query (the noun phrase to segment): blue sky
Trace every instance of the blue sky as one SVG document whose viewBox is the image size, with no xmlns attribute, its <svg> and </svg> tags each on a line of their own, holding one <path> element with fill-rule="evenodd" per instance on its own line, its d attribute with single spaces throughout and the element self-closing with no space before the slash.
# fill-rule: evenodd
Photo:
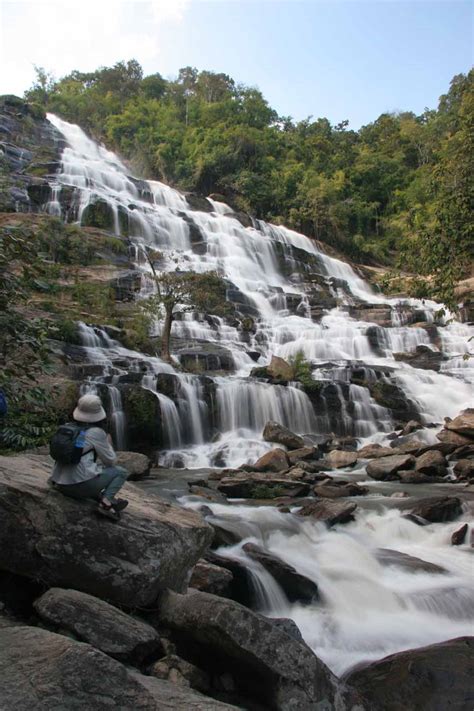
<svg viewBox="0 0 474 711">
<path fill-rule="evenodd" d="M 0 92 L 21 94 L 34 80 L 33 64 L 43 66 L 59 78 L 73 69 L 88 70 L 134 57 L 140 61 L 146 73 L 158 71 L 167 77 L 176 75 L 180 67 L 188 65 L 228 73 L 237 81 L 258 86 L 271 104 L 281 114 L 300 118 L 326 116 L 334 123 L 347 118 L 354 129 L 373 120 L 384 111 L 412 110 L 419 114 L 426 107 L 435 107 L 439 96 L 447 90 L 454 74 L 469 71 L 473 57 L 473 3 L 465 0 L 369 0 L 136 0 L 130 3 L 117 0 L 46 1 L 2 0 L 0 20 L 2 31 L 0 39 L 1 65 Z"/>
</svg>

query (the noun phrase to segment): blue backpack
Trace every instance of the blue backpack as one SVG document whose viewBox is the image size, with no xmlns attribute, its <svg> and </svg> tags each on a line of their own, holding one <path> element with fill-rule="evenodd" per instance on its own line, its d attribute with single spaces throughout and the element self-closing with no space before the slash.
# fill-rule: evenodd
<svg viewBox="0 0 474 711">
<path fill-rule="evenodd" d="M 3 389 L 0 389 L 0 417 L 6 416 L 8 412 L 8 405 L 6 395 Z"/>
</svg>

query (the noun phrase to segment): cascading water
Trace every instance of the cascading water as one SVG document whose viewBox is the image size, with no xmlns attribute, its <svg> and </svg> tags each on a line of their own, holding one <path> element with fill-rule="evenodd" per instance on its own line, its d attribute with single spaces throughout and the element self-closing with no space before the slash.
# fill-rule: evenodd
<svg viewBox="0 0 474 711">
<path fill-rule="evenodd" d="M 278 420 L 301 434 L 336 431 L 366 438 L 388 431 L 393 427 L 390 412 L 374 402 L 366 388 L 350 382 L 344 389 L 335 372 L 344 367 L 388 368 L 426 421 L 439 421 L 469 404 L 472 390 L 467 383 L 472 375 L 472 366 L 463 357 L 468 349 L 469 328 L 454 321 L 439 328 L 435 346 L 427 329 L 409 323 L 414 310 L 427 325 L 432 324 L 439 305 L 426 301 L 388 299 L 377 293 L 347 264 L 324 254 L 314 242 L 292 230 L 258 221 L 245 228 L 226 204 L 208 200 L 206 211 L 192 210 L 184 195 L 159 182 L 133 179 L 117 156 L 89 139 L 80 129 L 52 115 L 48 118 L 63 135 L 67 144 L 62 154 L 61 167 L 52 187 L 52 200 L 44 208 L 57 214 L 61 191 L 66 185 L 76 188 L 76 213 L 62 216 L 79 221 L 97 202 L 108 208 L 111 227 L 118 235 L 126 228 L 132 251 L 145 274 L 149 268 L 143 249 L 158 249 L 162 256 L 160 268 L 171 270 L 216 271 L 229 281 L 228 296 L 252 325 L 246 332 L 220 318 L 187 313 L 173 325 L 173 337 L 196 344 L 217 344 L 227 350 L 236 372 L 214 379 L 215 413 L 202 394 L 202 381 L 196 375 L 184 375 L 156 358 L 144 367 L 145 373 L 172 372 L 178 384 L 172 397 L 145 383 L 159 398 L 162 412 L 163 441 L 168 443 L 173 461 L 181 449 L 186 466 L 212 465 L 217 459 L 221 464 L 236 465 L 249 461 L 268 447 L 259 437 L 266 420 Z M 325 377 L 334 385 L 332 391 L 322 391 L 317 408 L 304 391 L 293 386 L 273 386 L 248 376 L 253 366 L 266 364 L 273 354 L 289 360 L 300 352 L 312 362 L 314 376 L 320 378 L 320 369 L 329 364 Z M 84 341 L 90 361 L 103 364 L 108 378 L 117 372 L 112 361 L 126 358 L 148 360 L 142 355 L 129 356 L 116 342 L 104 342 L 95 330 Z M 443 349 L 449 358 L 441 365 L 441 372 L 421 371 L 393 358 L 393 352 L 412 352 L 420 345 Z M 333 301 L 315 320 L 311 316 L 311 298 L 323 287 Z M 375 308 L 386 308 L 389 324 L 382 327 L 364 319 Z M 354 317 L 354 308 L 368 304 L 360 320 Z M 338 402 L 338 422 L 331 413 L 333 399 Z M 145 278 L 142 299 L 150 292 L 150 281 Z M 378 336 L 374 347 L 374 328 Z"/>
</svg>

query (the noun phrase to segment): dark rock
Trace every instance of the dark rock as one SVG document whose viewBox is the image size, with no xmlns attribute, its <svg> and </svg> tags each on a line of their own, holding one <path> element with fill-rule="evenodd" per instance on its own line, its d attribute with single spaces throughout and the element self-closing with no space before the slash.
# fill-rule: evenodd
<svg viewBox="0 0 474 711">
<path fill-rule="evenodd" d="M 231 478 L 223 478 L 218 485 L 218 489 L 227 496 L 231 498 L 252 498 L 265 499 L 286 496 L 304 496 L 309 492 L 310 486 L 306 483 L 279 478 L 270 478 L 259 475 L 255 475 L 251 477 L 235 479 Z"/>
<path fill-rule="evenodd" d="M 453 431 L 472 440 L 474 437 L 474 408 L 468 408 L 462 412 L 454 419 L 446 423 L 446 429 Z"/>
<path fill-rule="evenodd" d="M 300 516 L 310 517 L 316 520 L 325 522 L 330 527 L 336 524 L 341 524 L 354 520 L 354 513 L 357 508 L 357 504 L 324 499 L 325 500 L 306 503 L 297 513 Z"/>
<path fill-rule="evenodd" d="M 290 602 L 297 602 L 297 601 L 309 603 L 319 598 L 318 588 L 314 582 L 297 572 L 292 566 L 286 563 L 276 556 L 263 550 L 253 543 L 248 543 L 243 545 L 243 549 L 249 557 L 262 565 L 273 577 L 283 590 Z"/>
<path fill-rule="evenodd" d="M 354 482 L 354 483 L 341 480 L 328 479 L 324 482 L 319 484 L 314 487 L 313 492 L 315 496 L 332 499 L 337 498 L 356 496 L 361 496 L 368 493 L 368 488 L 361 486 Z"/>
<path fill-rule="evenodd" d="M 405 394 L 402 388 L 394 383 L 384 380 L 380 380 L 375 383 L 368 385 L 370 393 L 377 403 L 391 410 L 394 420 L 401 422 L 407 422 L 418 419 L 419 415 L 418 409 L 415 402 L 411 401 Z"/>
<path fill-rule="evenodd" d="M 147 477 L 150 473 L 152 463 L 150 458 L 143 454 L 135 452 L 125 451 L 121 451 L 117 453 L 117 465 L 124 467 L 129 473 L 129 480 L 138 480 Z"/>
<path fill-rule="evenodd" d="M 457 497 L 434 497 L 420 500 L 410 513 L 413 515 L 418 516 L 430 522 L 440 522 L 451 521 L 455 519 L 461 514 L 462 510 L 461 500 Z"/>
<path fill-rule="evenodd" d="M 412 468 L 415 463 L 415 458 L 410 455 L 392 455 L 369 462 L 366 469 L 368 475 L 373 479 L 381 481 L 387 481 L 397 479 L 399 478 L 397 474 L 398 471 Z"/>
<path fill-rule="evenodd" d="M 188 487 L 190 494 L 201 497 L 211 502 L 218 503 L 226 503 L 227 500 L 225 496 L 214 489 L 206 486 L 200 485 L 192 482 L 188 482 Z"/>
<path fill-rule="evenodd" d="M 127 607 L 145 607 L 153 604 L 161 590 L 168 587 L 184 589 L 189 571 L 212 540 L 212 528 L 197 514 L 170 504 L 129 484 L 124 487 L 123 492 L 130 504 L 116 525 L 93 514 L 94 502 L 74 500 L 54 491 L 48 484 L 51 466 L 23 455 L 15 457 L 0 457 L 0 568 L 28 577 L 41 580 L 49 586 L 72 587 Z"/>
<path fill-rule="evenodd" d="M 474 459 L 474 444 L 470 445 L 466 445 L 454 449 L 450 452 L 451 456 L 449 457 L 450 461 L 453 460 L 470 459 Z"/>
<path fill-rule="evenodd" d="M 401 470 L 397 472 L 397 475 L 402 482 L 408 484 L 415 484 L 432 483 L 438 480 L 438 477 L 426 474 L 422 472 L 411 470 Z M 443 479 L 439 479 L 441 481 Z"/>
<path fill-rule="evenodd" d="M 465 523 L 451 535 L 451 545 L 460 545 L 464 543 L 468 529 L 469 528 L 467 523 Z"/>
<path fill-rule="evenodd" d="M 438 451 L 445 456 L 446 456 L 452 453 L 456 450 L 456 445 L 443 442 L 438 442 L 438 443 L 426 445 L 420 448 L 417 453 L 417 456 L 420 456 L 424 454 L 429 451 Z"/>
<path fill-rule="evenodd" d="M 447 356 L 439 351 L 435 351 L 427 345 L 418 345 L 414 352 L 402 353 L 393 353 L 393 356 L 396 361 L 402 361 L 408 363 L 413 367 L 423 369 L 439 371 L 442 362 L 447 360 Z"/>
<path fill-rule="evenodd" d="M 357 461 L 358 457 L 358 453 L 339 450 L 333 450 L 325 456 L 324 463 L 328 464 L 329 467 L 338 469 L 339 468 L 351 467 L 355 465 Z"/>
<path fill-rule="evenodd" d="M 186 370 L 193 373 L 200 373 L 218 371 L 234 372 L 235 366 L 232 354 L 229 350 L 221 346 L 209 346 L 207 347 L 198 347 L 190 349 L 181 350 L 177 352 L 177 356 L 182 367 Z"/>
<path fill-rule="evenodd" d="M 269 451 L 260 457 L 253 465 L 254 470 L 259 471 L 281 472 L 286 470 L 289 465 L 289 461 L 286 452 L 279 448 Z"/>
<path fill-rule="evenodd" d="M 176 655 L 171 654 L 164 657 L 157 661 L 148 669 L 148 673 L 154 678 L 166 680 L 178 686 L 190 687 L 198 691 L 205 692 L 209 691 L 211 686 L 211 680 L 209 675 L 205 671 Z"/>
<path fill-rule="evenodd" d="M 293 433 L 287 428 L 276 422 L 269 421 L 265 425 L 262 436 L 265 441 L 282 445 L 287 447 L 291 450 L 300 449 L 304 447 L 304 441 L 302 437 Z"/>
<path fill-rule="evenodd" d="M 409 438 L 399 438 L 391 442 L 391 445 L 393 454 L 412 454 L 416 457 L 420 452 L 420 450 L 424 448 L 424 443 L 417 439 Z"/>
<path fill-rule="evenodd" d="M 391 709 L 412 709 L 418 711 L 467 711 L 474 707 L 474 692 L 472 682 L 474 671 L 474 637 L 463 637 L 441 643 L 397 653 L 349 673 L 345 678 L 346 682 L 355 687 L 373 708 L 380 711 Z"/>
<path fill-rule="evenodd" d="M 455 475 L 460 478 L 464 479 L 472 479 L 474 476 L 474 459 L 459 459 L 456 463 L 453 470 Z"/>
<path fill-rule="evenodd" d="M 207 669 L 213 664 L 224 663 L 235 672 L 236 684 L 243 686 L 247 695 L 276 711 L 294 709 L 309 710 L 319 708 L 355 709 L 360 700 L 346 687 L 341 685 L 325 665 L 304 645 L 292 638 L 271 621 L 232 601 L 198 592 L 185 596 L 169 592 L 161 597 L 159 617 L 160 622 L 174 630 L 191 643 L 198 643 L 201 655 L 208 649 Z"/>
<path fill-rule="evenodd" d="M 214 549 L 222 546 L 230 546 L 240 542 L 241 536 L 237 533 L 233 531 L 220 526 L 214 521 L 210 524 L 214 530 L 214 537 L 211 545 Z"/>
<path fill-rule="evenodd" d="M 386 566 L 396 566 L 414 572 L 424 572 L 434 574 L 445 574 L 448 572 L 445 568 L 418 558 L 392 549 L 378 548 L 375 553 L 377 559 L 380 564 Z"/>
<path fill-rule="evenodd" d="M 303 637 L 299 628 L 293 620 L 289 618 L 271 618 L 271 620 L 277 627 L 295 640 L 303 644 L 305 644 Z"/>
<path fill-rule="evenodd" d="M 205 560 L 217 566 L 225 569 L 232 574 L 232 579 L 226 591 L 226 597 L 231 599 L 250 608 L 255 607 L 258 603 L 258 595 L 251 575 L 246 565 L 239 560 L 233 558 L 229 558 L 218 554 L 213 551 L 207 551 L 205 555 Z"/>
<path fill-rule="evenodd" d="M 306 446 L 298 449 L 292 450 L 287 452 L 287 457 L 291 465 L 302 460 L 310 460 L 319 458 L 319 453 L 317 449 L 313 446 Z"/>
<path fill-rule="evenodd" d="M 84 209 L 82 213 L 81 222 L 82 226 L 91 226 L 106 230 L 113 231 L 114 229 L 114 214 L 111 205 L 106 201 L 100 198 L 96 199 L 92 199 Z"/>
<path fill-rule="evenodd" d="M 422 429 L 422 424 L 416 420 L 411 420 L 403 427 L 402 432 L 401 431 L 402 436 L 411 434 L 412 433 L 420 429 Z"/>
<path fill-rule="evenodd" d="M 227 569 L 204 560 L 199 560 L 194 569 L 189 583 L 189 587 L 197 589 L 212 594 L 225 596 L 228 591 L 233 579 L 232 573 Z"/>
<path fill-rule="evenodd" d="M 415 468 L 416 471 L 433 476 L 437 476 L 441 477 L 447 475 L 447 470 L 446 461 L 443 455 L 438 450 L 430 450 L 416 459 Z"/>
<path fill-rule="evenodd" d="M 162 432 L 160 403 L 157 395 L 149 390 L 143 388 L 138 384 L 122 383 L 119 387 L 122 397 L 122 402 L 127 424 L 127 439 L 134 447 L 147 450 L 154 449 L 158 446 L 166 446 Z"/>
<path fill-rule="evenodd" d="M 120 661 L 138 663 L 150 654 L 160 650 L 160 639 L 155 629 L 143 621 L 128 615 L 104 601 L 82 592 L 57 588 L 51 588 L 35 602 L 35 609 L 43 620 L 61 629 L 69 630 L 80 640 L 87 643 Z"/>
<path fill-rule="evenodd" d="M 192 210 L 209 213 L 214 211 L 214 208 L 211 202 L 205 197 L 192 193 L 185 193 L 186 201 L 190 210 Z"/>
</svg>

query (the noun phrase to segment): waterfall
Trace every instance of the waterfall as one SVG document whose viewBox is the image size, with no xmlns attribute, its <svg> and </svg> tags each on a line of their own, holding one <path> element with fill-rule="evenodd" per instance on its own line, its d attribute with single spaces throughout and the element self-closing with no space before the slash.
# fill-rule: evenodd
<svg viewBox="0 0 474 711">
<path fill-rule="evenodd" d="M 79 330 L 87 360 L 102 373 L 91 377 L 121 389 L 116 380 L 130 372 L 144 373 L 143 386 L 153 391 L 160 402 L 161 426 L 171 459 L 165 454 L 162 461 L 176 461 L 178 453 L 186 466 L 233 466 L 252 461 L 269 447 L 260 438 L 265 421 L 274 418 L 299 434 L 344 433 L 363 439 L 380 437 L 395 427 L 391 412 L 374 401 L 365 385 L 381 378 L 396 384 L 418 409 L 423 422 L 442 422 L 444 415 L 452 416 L 472 402 L 474 375 L 473 359 L 465 360 L 472 328 L 447 316 L 440 320 L 440 305 L 428 300 L 388 298 L 374 290 L 351 265 L 324 253 L 314 240 L 287 228 L 251 219 L 245 227 L 238 216 L 227 204 L 209 199 L 194 203 L 180 192 L 160 182 L 134 178 L 116 155 L 88 138 L 80 128 L 49 114 L 49 120 L 66 139 L 59 170 L 51 184 L 51 199 L 43 209 L 71 221 L 87 223 L 98 209 L 110 232 L 126 235 L 137 266 L 143 273 L 141 298 L 147 298 L 152 286 L 145 249 L 160 251 L 160 270 L 215 271 L 226 280 L 228 300 L 235 306 L 238 319 L 224 319 L 201 313 L 185 313 L 173 324 L 173 338 L 184 346 L 225 348 L 229 373 L 209 376 L 206 389 L 197 375 L 187 375 L 158 359 L 125 349 L 101 328 L 80 323 Z M 289 360 L 301 352 L 310 363 L 314 378 L 321 380 L 321 391 L 310 398 L 297 384 L 274 385 L 249 377 L 252 367 L 267 364 L 273 354 Z M 394 352 L 415 352 L 418 346 L 427 346 L 446 355 L 438 372 L 421 370 L 394 359 Z M 176 382 L 173 394 L 160 392 L 155 383 L 158 372 L 172 374 Z M 74 193 L 67 210 L 61 206 L 62 190 Z M 121 413 L 116 394 L 109 395 L 114 413 Z M 353 382 L 351 371 L 369 374 Z M 219 350 L 213 362 L 220 363 Z M 241 328 L 245 318 L 250 326 Z"/>
</svg>

